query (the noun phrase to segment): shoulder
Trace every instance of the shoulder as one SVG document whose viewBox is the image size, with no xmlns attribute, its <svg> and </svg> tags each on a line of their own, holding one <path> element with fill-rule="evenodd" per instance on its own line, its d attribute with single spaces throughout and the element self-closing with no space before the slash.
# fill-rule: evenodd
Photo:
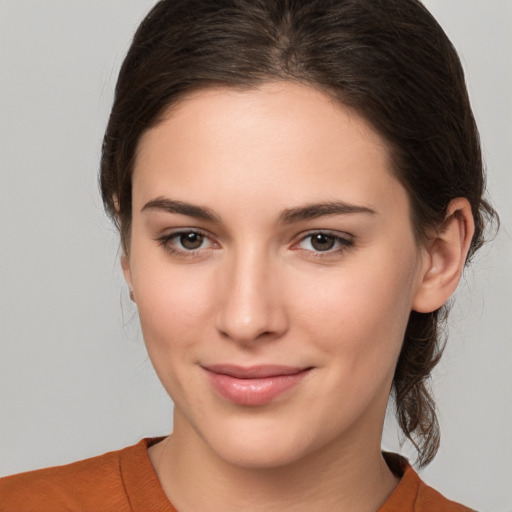
<svg viewBox="0 0 512 512">
<path fill-rule="evenodd" d="M 421 480 L 419 476 L 410 465 L 406 459 L 398 455 L 386 453 L 385 458 L 390 468 L 396 475 L 402 475 L 401 481 L 386 503 L 378 512 L 476 512 L 458 503 L 450 500 Z"/>
<path fill-rule="evenodd" d="M 26 512 L 36 510 L 40 512 L 99 510 L 107 510 L 118 511 L 131 510 L 125 490 L 121 466 L 123 458 L 136 457 L 139 451 L 146 450 L 147 440 L 143 440 L 136 445 L 123 449 L 67 465 L 33 471 L 7 477 L 0 479 L 0 512 L 9 511 Z"/>
<path fill-rule="evenodd" d="M 420 485 L 417 500 L 417 511 L 423 511 L 436 510 L 440 512 L 475 512 L 475 511 L 459 503 L 449 500 L 440 493 L 420 480 Z"/>
</svg>

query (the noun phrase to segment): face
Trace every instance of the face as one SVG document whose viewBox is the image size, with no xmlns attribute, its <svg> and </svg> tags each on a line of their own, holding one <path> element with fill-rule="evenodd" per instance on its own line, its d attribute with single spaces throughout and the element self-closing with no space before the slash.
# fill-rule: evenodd
<svg viewBox="0 0 512 512">
<path fill-rule="evenodd" d="M 209 89 L 191 95 L 141 139 L 133 176 L 133 220 L 129 255 L 122 264 L 128 281 L 133 288 L 145 342 L 157 374 L 175 404 L 175 435 L 231 463 L 248 467 L 277 467 L 323 451 L 374 445 L 379 449 L 384 413 L 404 332 L 425 265 L 413 236 L 407 192 L 391 174 L 388 150 L 382 140 L 363 119 L 313 88 L 286 82 L 277 82 L 249 90 Z"/>
</svg>

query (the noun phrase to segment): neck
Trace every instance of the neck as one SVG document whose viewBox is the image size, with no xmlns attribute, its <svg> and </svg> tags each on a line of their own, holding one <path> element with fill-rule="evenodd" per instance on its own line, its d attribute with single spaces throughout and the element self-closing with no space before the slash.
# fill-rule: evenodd
<svg viewBox="0 0 512 512">
<path fill-rule="evenodd" d="M 398 479 L 386 465 L 380 450 L 380 436 L 372 442 L 360 435 L 336 441 L 309 455 L 284 466 L 269 468 L 248 468 L 230 464 L 213 453 L 199 436 L 181 435 L 180 430 L 176 428 L 173 434 L 160 443 L 150 448 L 150 457 L 166 495 L 179 512 L 206 510 L 210 512 L 232 512 L 242 510 L 249 512 L 292 511 L 297 512 L 314 510 L 320 512 L 336 510 L 345 511 L 375 512 L 387 499 L 398 483 Z"/>
</svg>

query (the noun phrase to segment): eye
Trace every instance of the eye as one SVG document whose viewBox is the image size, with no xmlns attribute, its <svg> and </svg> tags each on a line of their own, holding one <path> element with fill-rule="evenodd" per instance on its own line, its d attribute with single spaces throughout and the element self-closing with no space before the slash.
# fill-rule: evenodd
<svg viewBox="0 0 512 512">
<path fill-rule="evenodd" d="M 180 234 L 175 237 L 183 247 L 187 250 L 196 250 L 200 248 L 203 244 L 205 240 L 205 236 L 199 233 L 193 232 L 185 233 Z"/>
<path fill-rule="evenodd" d="M 329 254 L 341 252 L 353 245 L 353 241 L 347 238 L 342 237 L 329 232 L 314 232 L 316 233 L 311 233 L 301 239 L 298 246 L 301 249 L 318 253 L 325 253 Z"/>
<path fill-rule="evenodd" d="M 185 257 L 198 257 L 202 251 L 210 249 L 215 245 L 207 235 L 201 232 L 194 230 L 184 230 L 166 235 L 157 239 L 160 245 L 164 247 L 166 251 L 173 255 Z"/>
</svg>

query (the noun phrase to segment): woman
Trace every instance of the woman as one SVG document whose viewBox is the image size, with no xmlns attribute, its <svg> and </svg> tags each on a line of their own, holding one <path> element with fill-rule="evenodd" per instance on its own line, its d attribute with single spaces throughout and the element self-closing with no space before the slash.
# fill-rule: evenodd
<svg viewBox="0 0 512 512">
<path fill-rule="evenodd" d="M 123 250 L 122 267 L 140 317 L 143 334 L 154 368 L 175 404 L 174 434 L 164 439 L 144 440 L 134 447 L 64 467 L 5 478 L 0 484 L 4 510 L 319 510 L 466 510 L 423 484 L 404 458 L 381 453 L 380 442 L 388 397 L 392 391 L 401 428 L 417 447 L 419 466 L 429 464 L 440 442 L 434 404 L 425 384 L 442 351 L 437 327 L 466 263 L 483 242 L 484 219 L 494 213 L 485 200 L 480 149 L 459 60 L 440 26 L 416 0 L 362 1 L 164 1 L 159 2 L 142 23 L 122 67 L 103 148 L 101 183 L 105 207 L 120 229 Z"/>
</svg>

